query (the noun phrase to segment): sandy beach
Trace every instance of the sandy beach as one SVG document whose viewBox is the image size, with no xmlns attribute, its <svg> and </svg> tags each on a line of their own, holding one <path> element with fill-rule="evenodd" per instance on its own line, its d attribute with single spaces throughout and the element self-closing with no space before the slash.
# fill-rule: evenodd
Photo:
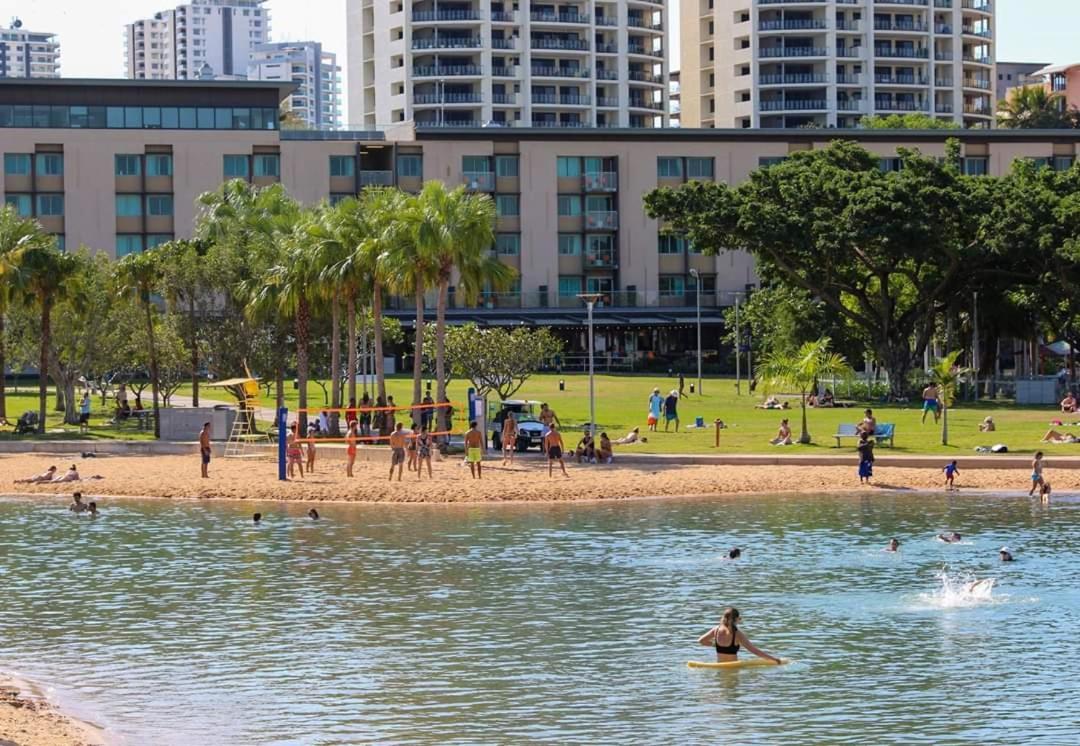
<svg viewBox="0 0 1080 746">
<path fill-rule="evenodd" d="M 98 731 L 86 724 L 65 716 L 24 683 L 0 677 L 0 746 L 100 746 L 104 742 Z"/>
<path fill-rule="evenodd" d="M 434 480 L 405 471 L 403 481 L 388 482 L 389 462 L 356 462 L 354 479 L 346 478 L 344 461 L 331 458 L 318 462 L 315 474 L 285 482 L 277 481 L 276 464 L 266 460 L 213 459 L 209 479 L 200 479 L 198 456 L 114 456 L 75 460 L 83 479 L 81 483 L 30 485 L 13 481 L 42 471 L 55 464 L 61 474 L 72 462 L 72 457 L 27 454 L 0 456 L 0 493 L 68 496 L 78 489 L 91 500 L 96 496 L 141 496 L 173 498 L 421 503 L 444 503 L 570 501 L 679 496 L 700 496 L 760 493 L 806 493 L 867 491 L 859 486 L 855 466 L 693 465 L 658 463 L 607 465 L 567 464 L 569 477 L 548 477 L 546 464 L 534 456 L 505 467 L 497 460 L 486 461 L 482 480 L 473 480 L 458 457 L 434 462 Z M 890 489 L 934 490 L 945 487 L 940 468 L 876 467 L 873 490 Z M 956 483 L 960 489 L 1027 492 L 1029 471 L 1022 469 L 962 469 Z M 1056 492 L 1080 490 L 1080 469 L 1054 470 L 1051 463 L 1046 472 Z"/>
</svg>

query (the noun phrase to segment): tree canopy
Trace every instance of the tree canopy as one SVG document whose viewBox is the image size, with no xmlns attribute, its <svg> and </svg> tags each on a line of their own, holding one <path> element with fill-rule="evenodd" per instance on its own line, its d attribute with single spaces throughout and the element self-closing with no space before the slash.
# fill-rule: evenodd
<svg viewBox="0 0 1080 746">
<path fill-rule="evenodd" d="M 1066 107 L 1064 98 L 1061 94 L 1051 92 L 1041 85 L 1030 85 L 1013 89 L 1007 97 L 998 103 L 997 123 L 999 127 L 1014 129 L 1073 129 L 1080 128 L 1080 110 Z"/>
<path fill-rule="evenodd" d="M 942 119 L 922 113 L 915 112 L 903 114 L 896 113 L 885 115 L 866 115 L 860 119 L 859 126 L 866 129 L 888 129 L 892 130 L 907 129 L 925 130 L 930 129 L 960 129 L 960 125 L 954 121 Z"/>
</svg>

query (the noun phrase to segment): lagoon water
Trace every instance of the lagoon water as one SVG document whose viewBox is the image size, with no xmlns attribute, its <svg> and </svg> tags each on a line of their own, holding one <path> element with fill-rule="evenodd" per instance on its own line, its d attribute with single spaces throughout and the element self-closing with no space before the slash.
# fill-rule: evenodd
<svg viewBox="0 0 1080 746">
<path fill-rule="evenodd" d="M 641 501 L 597 505 L 444 507 L 321 505 L 318 523 L 305 518 L 306 505 L 106 501 L 97 520 L 71 516 L 62 501 L 0 500 L 0 668 L 55 685 L 57 695 L 131 745 L 430 743 L 1077 743 L 1080 736 L 1080 499 L 1060 498 L 1049 509 L 1017 496 L 878 494 L 867 498 L 840 496 Z M 743 630 L 763 648 L 796 660 L 790 666 L 718 672 L 686 669 L 688 658 L 711 659 L 711 651 L 694 643 L 728 603 L 743 610 Z M 956 590 L 965 580 L 997 578 L 991 596 L 967 597 Z M 947 528 L 963 533 L 964 543 L 950 546 L 933 539 Z M 892 535 L 903 543 L 896 556 L 880 550 Z M 1003 565 L 996 558 L 1007 544 L 1019 561 Z M 735 544 L 745 550 L 738 562 L 721 558 Z M 259 527 L 250 522 L 255 509 L 267 516 Z"/>
</svg>

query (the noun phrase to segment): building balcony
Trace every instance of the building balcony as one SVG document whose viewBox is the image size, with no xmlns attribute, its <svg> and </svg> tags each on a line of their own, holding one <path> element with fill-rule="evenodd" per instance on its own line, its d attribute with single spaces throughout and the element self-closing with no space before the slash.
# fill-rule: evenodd
<svg viewBox="0 0 1080 746">
<path fill-rule="evenodd" d="M 827 21 L 824 19 L 805 19 L 789 20 L 785 19 L 783 20 L 763 20 L 759 22 L 759 30 L 764 31 L 779 31 L 796 30 L 800 31 L 811 30 L 822 30 L 827 28 Z"/>
<path fill-rule="evenodd" d="M 419 78 L 460 77 L 479 77 L 483 75 L 483 70 L 481 66 L 477 65 L 452 65 L 450 66 L 414 66 L 413 71 L 413 76 Z"/>
<path fill-rule="evenodd" d="M 589 40 L 579 39 L 573 39 L 551 38 L 543 37 L 537 38 L 535 37 L 530 40 L 531 49 L 563 51 L 572 51 L 587 52 L 590 48 Z"/>
<path fill-rule="evenodd" d="M 790 85 L 811 85 L 815 84 L 819 85 L 828 83 L 829 77 L 826 73 L 790 73 L 786 74 L 763 74 L 759 76 L 759 85 L 763 86 Z"/>
<path fill-rule="evenodd" d="M 658 58 L 663 58 L 664 52 L 658 49 L 651 49 L 639 44 L 629 43 L 627 47 L 628 54 L 653 57 Z"/>
<path fill-rule="evenodd" d="M 504 106 L 506 105 L 515 106 L 519 105 L 519 97 L 517 93 L 492 93 L 492 104 L 496 106 Z"/>
<path fill-rule="evenodd" d="M 866 111 L 865 102 L 861 100 L 838 100 L 837 105 L 837 110 L 842 112 L 857 113 L 864 112 Z"/>
<path fill-rule="evenodd" d="M 590 68 L 575 67 L 533 66 L 530 71 L 533 77 L 577 78 L 582 79 L 590 77 Z"/>
<path fill-rule="evenodd" d="M 588 211 L 585 215 L 585 226 L 587 230 L 616 230 L 618 227 L 618 211 Z"/>
<path fill-rule="evenodd" d="M 574 129 L 587 128 L 592 126 L 588 121 L 568 119 L 570 120 L 550 119 L 541 117 L 532 119 L 530 126 L 538 128 L 563 128 Z"/>
<path fill-rule="evenodd" d="M 664 105 L 662 101 L 655 101 L 638 98 L 631 96 L 629 102 L 629 107 L 632 108 L 646 109 L 654 111 L 664 111 Z"/>
<path fill-rule="evenodd" d="M 824 57 L 828 56 L 828 49 L 824 47 L 787 47 L 778 46 L 774 47 L 763 47 L 759 48 L 759 56 L 763 58 L 780 58 L 789 57 L 794 58 L 817 57 Z"/>
<path fill-rule="evenodd" d="M 511 66 L 493 66 L 491 73 L 493 77 L 518 78 L 521 76 L 521 71 L 520 66 L 516 65 Z"/>
<path fill-rule="evenodd" d="M 966 11 L 970 10 L 979 13 L 988 14 L 992 13 L 992 3 L 987 0 L 962 0 L 961 8 Z"/>
<path fill-rule="evenodd" d="M 875 20 L 873 24 L 875 31 L 915 32 L 920 33 L 925 33 L 930 29 L 927 24 L 917 21 L 904 21 L 882 19 Z"/>
<path fill-rule="evenodd" d="M 518 11 L 491 11 L 491 22 L 494 24 L 518 24 Z"/>
<path fill-rule="evenodd" d="M 914 101 L 887 99 L 874 99 L 874 108 L 879 111 L 912 112 L 929 112 L 929 102 L 921 101 Z"/>
<path fill-rule="evenodd" d="M 591 20 L 589 16 L 572 12 L 568 12 L 559 13 L 547 11 L 530 11 L 530 21 L 533 23 L 569 24 L 582 25 L 590 25 Z"/>
<path fill-rule="evenodd" d="M 569 94 L 558 94 L 532 93 L 531 98 L 533 104 L 544 105 L 586 106 L 591 105 L 591 99 L 589 95 Z"/>
<path fill-rule="evenodd" d="M 875 47 L 873 51 L 876 57 L 887 58 L 918 59 L 927 59 L 929 55 L 928 49 L 924 48 L 882 47 Z"/>
<path fill-rule="evenodd" d="M 663 85 L 663 77 L 647 71 L 631 70 L 627 73 L 629 81 L 637 82 L 641 82 L 658 85 Z M 617 74 L 612 79 L 617 79 Z"/>
<path fill-rule="evenodd" d="M 611 43 L 603 43 L 597 42 L 595 50 L 597 54 L 618 54 L 618 44 L 613 42 Z"/>
<path fill-rule="evenodd" d="M 417 50 L 452 49 L 477 49 L 481 47 L 482 41 L 480 37 L 444 37 L 422 38 L 413 37 L 412 42 L 412 49 Z"/>
<path fill-rule="evenodd" d="M 617 97 L 601 96 L 596 96 L 596 106 L 603 108 L 619 108 L 619 100 Z"/>
<path fill-rule="evenodd" d="M 876 85 L 897 86 L 927 86 L 929 83 L 929 78 L 925 76 L 916 75 L 874 74 L 874 81 Z"/>
<path fill-rule="evenodd" d="M 393 185 L 393 171 L 381 171 L 361 170 L 359 173 L 359 182 L 362 187 L 369 186 L 389 186 Z"/>
<path fill-rule="evenodd" d="M 788 99 L 790 100 L 772 101 L 759 101 L 759 110 L 765 112 L 798 111 L 824 111 L 828 109 L 828 102 L 823 99 Z"/>
<path fill-rule="evenodd" d="M 478 92 L 471 93 L 444 93 L 440 94 L 418 93 L 414 93 L 413 98 L 413 103 L 417 105 L 443 105 L 466 104 L 475 104 L 482 103 L 482 95 Z"/>
<path fill-rule="evenodd" d="M 593 173 L 586 173 L 583 177 L 583 188 L 585 192 L 615 192 L 618 188 L 618 174 L 615 172 L 595 172 Z"/>
<path fill-rule="evenodd" d="M 477 22 L 481 20 L 480 11 L 473 9 L 462 9 L 458 10 L 446 9 L 447 10 L 415 11 L 412 14 L 412 22 L 416 24 L 442 22 Z"/>
<path fill-rule="evenodd" d="M 494 172 L 484 171 L 463 172 L 463 182 L 468 189 L 473 191 L 488 192 L 494 191 L 496 181 Z"/>
<path fill-rule="evenodd" d="M 594 20 L 596 26 L 613 27 L 618 27 L 618 20 L 614 16 L 596 15 Z"/>
<path fill-rule="evenodd" d="M 993 86 L 992 82 L 988 79 L 965 78 L 963 81 L 963 87 L 989 91 Z"/>
<path fill-rule="evenodd" d="M 617 267 L 616 255 L 614 251 L 601 251 L 599 252 L 585 252 L 583 256 L 583 264 L 586 269 L 613 269 Z"/>
</svg>

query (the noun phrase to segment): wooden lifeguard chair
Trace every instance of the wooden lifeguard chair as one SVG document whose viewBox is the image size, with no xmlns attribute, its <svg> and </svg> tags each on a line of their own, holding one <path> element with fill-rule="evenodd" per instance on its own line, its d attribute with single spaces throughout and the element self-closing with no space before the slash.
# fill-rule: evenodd
<svg viewBox="0 0 1080 746">
<path fill-rule="evenodd" d="M 259 379 L 249 375 L 248 377 L 229 379 L 208 384 L 211 387 L 224 388 L 238 400 L 238 410 L 225 446 L 224 457 L 229 458 L 254 458 L 263 457 L 267 455 L 262 449 L 254 450 L 255 446 L 269 445 L 271 441 L 269 434 L 257 432 L 256 418 L 261 405 Z"/>
</svg>

